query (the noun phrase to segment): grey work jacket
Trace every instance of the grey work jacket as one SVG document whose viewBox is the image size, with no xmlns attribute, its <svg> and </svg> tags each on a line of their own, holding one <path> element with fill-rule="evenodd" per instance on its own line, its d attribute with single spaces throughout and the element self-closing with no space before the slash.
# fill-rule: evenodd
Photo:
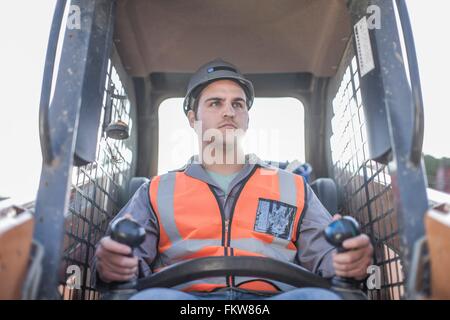
<svg viewBox="0 0 450 320">
<path fill-rule="evenodd" d="M 334 270 L 332 262 L 332 252 L 334 248 L 325 239 L 322 234 L 323 229 L 332 221 L 332 217 L 321 203 L 310 187 L 306 184 L 306 197 L 304 213 L 299 228 L 299 236 L 296 243 L 297 251 L 295 262 L 301 266 L 325 278 L 334 276 Z M 151 180 L 141 186 L 113 220 L 117 219 L 128 213 L 146 229 L 146 239 L 139 248 L 135 249 L 134 253 L 139 259 L 139 277 L 144 277 L 152 274 L 152 265 L 158 253 L 159 229 L 157 218 L 150 204 L 149 193 L 149 188 Z M 267 168 L 273 168 L 259 159 L 254 154 L 246 157 L 246 163 L 243 168 L 230 184 L 226 194 L 220 187 L 209 175 L 198 161 L 196 157 L 192 157 L 188 163 L 183 168 L 173 171 L 184 171 L 188 176 L 202 181 L 210 185 L 217 196 L 224 211 L 225 219 L 229 219 L 236 195 L 241 185 L 256 166 Z M 98 281 L 95 269 L 95 256 L 92 262 L 92 286 Z M 111 232 L 109 226 L 106 235 Z"/>
</svg>

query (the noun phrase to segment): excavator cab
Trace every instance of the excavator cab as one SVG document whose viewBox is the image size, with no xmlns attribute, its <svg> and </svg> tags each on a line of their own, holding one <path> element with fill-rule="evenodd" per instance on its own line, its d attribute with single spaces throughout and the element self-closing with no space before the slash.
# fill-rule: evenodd
<svg viewBox="0 0 450 320">
<path fill-rule="evenodd" d="M 269 0 L 227 1 L 96 0 L 92 1 L 73 0 L 69 2 L 57 0 L 48 44 L 39 113 L 39 133 L 43 160 L 39 188 L 35 201 L 26 205 L 0 200 L 0 255 L 5 264 L 0 270 L 0 296 L 7 299 L 56 299 L 83 300 L 128 298 L 129 294 L 149 287 L 170 286 L 207 276 L 228 274 L 247 275 L 252 272 L 262 277 L 272 277 L 298 287 L 309 286 L 336 289 L 336 284 L 299 267 L 263 258 L 237 257 L 233 260 L 214 257 L 189 261 L 136 283 L 119 285 L 101 293 L 92 284 L 91 262 L 97 245 L 111 221 L 144 181 L 160 173 L 161 128 L 165 125 L 160 116 L 166 99 L 184 98 L 189 78 L 200 65 L 217 57 L 235 63 L 253 83 L 257 99 L 292 98 L 303 105 L 304 119 L 289 113 L 291 126 L 299 128 L 304 136 L 305 154 L 303 163 L 286 162 L 282 165 L 308 177 L 308 182 L 330 212 L 352 217 L 356 223 L 334 228 L 354 228 L 369 235 L 375 249 L 373 266 L 368 271 L 368 281 L 354 290 L 341 290 L 342 297 L 352 299 L 392 300 L 449 297 L 449 287 L 443 279 L 447 276 L 432 258 L 434 252 L 442 252 L 448 270 L 450 261 L 441 237 L 448 237 L 448 210 L 449 196 L 430 191 L 427 187 L 422 152 L 424 129 L 422 96 L 413 36 L 405 0 L 286 0 L 275 3 Z M 135 246 L 140 229 L 129 224 L 123 241 Z M 281 113 L 274 102 L 269 108 L 274 114 Z M 182 102 L 173 112 L 183 114 Z M 288 143 L 293 137 L 282 136 Z"/>
</svg>

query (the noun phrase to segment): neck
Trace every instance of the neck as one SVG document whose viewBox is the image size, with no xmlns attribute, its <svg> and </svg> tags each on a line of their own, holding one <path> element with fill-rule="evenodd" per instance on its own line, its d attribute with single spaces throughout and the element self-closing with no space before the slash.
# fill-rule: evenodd
<svg viewBox="0 0 450 320">
<path fill-rule="evenodd" d="M 204 161 L 209 158 L 202 157 L 202 165 L 206 170 L 214 172 L 220 174 L 227 175 L 239 172 L 244 167 L 245 161 L 245 157 L 243 149 L 240 147 L 231 148 L 231 151 L 226 151 L 228 150 L 225 145 L 220 153 L 216 152 L 220 150 L 220 148 L 212 151 L 213 161 Z M 205 155 L 205 148 L 202 148 L 202 154 Z"/>
<path fill-rule="evenodd" d="M 239 172 L 245 166 L 242 164 L 214 164 L 210 165 L 206 164 L 202 164 L 203 166 L 206 170 L 220 174 L 226 175 L 230 175 Z"/>
</svg>

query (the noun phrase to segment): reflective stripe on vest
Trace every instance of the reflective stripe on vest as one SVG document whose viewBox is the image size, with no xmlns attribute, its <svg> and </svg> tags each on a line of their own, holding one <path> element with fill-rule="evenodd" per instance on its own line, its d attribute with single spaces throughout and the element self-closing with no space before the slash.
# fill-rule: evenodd
<svg viewBox="0 0 450 320">
<path fill-rule="evenodd" d="M 231 215 L 227 233 L 224 218 L 215 196 L 207 183 L 189 176 L 182 172 L 172 172 L 154 178 L 151 183 L 149 193 L 151 204 L 158 218 L 160 237 L 158 247 L 158 256 L 153 267 L 156 272 L 174 263 L 194 258 L 229 255 L 240 256 L 263 256 L 293 263 L 297 252 L 296 244 L 298 227 L 303 212 L 305 196 L 303 177 L 280 170 L 257 168 L 249 177 L 236 196 L 234 210 Z M 196 281 L 180 287 L 184 291 L 211 291 L 227 285 L 226 277 L 221 277 L 209 282 L 208 279 Z M 267 291 L 267 281 L 247 281 L 245 289 Z"/>
</svg>

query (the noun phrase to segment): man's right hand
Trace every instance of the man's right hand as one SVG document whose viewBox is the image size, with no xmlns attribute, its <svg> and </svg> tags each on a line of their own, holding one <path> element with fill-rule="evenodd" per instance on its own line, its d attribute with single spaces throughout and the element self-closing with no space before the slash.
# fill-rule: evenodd
<svg viewBox="0 0 450 320">
<path fill-rule="evenodd" d="M 132 252 L 130 247 L 113 240 L 109 236 L 101 239 L 95 253 L 97 260 L 97 271 L 100 278 L 103 282 L 108 283 L 115 281 L 121 282 L 130 280 L 137 275 L 138 265 L 138 258 L 129 256 Z"/>
</svg>

